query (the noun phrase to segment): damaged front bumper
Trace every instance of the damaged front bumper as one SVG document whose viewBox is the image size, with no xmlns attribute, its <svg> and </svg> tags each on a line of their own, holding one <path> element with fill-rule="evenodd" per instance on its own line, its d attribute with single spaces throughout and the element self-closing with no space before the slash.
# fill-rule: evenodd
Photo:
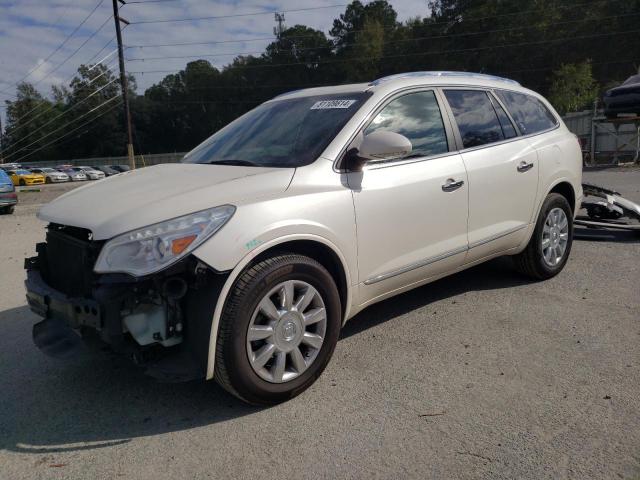
<svg viewBox="0 0 640 480">
<path fill-rule="evenodd" d="M 182 381 L 205 377 L 206 371 L 211 321 L 216 302 L 227 275 L 216 272 L 190 256 L 161 272 L 143 278 L 120 274 L 96 274 L 92 271 L 95 255 L 101 247 L 87 240 L 75 238 L 50 227 L 46 242 L 37 246 L 38 256 L 24 260 L 27 276 L 25 283 L 27 301 L 31 310 L 44 319 L 33 327 L 33 341 L 45 354 L 58 358 L 69 358 L 75 356 L 89 344 L 108 345 L 112 350 L 130 357 L 151 376 L 166 381 Z M 65 268 L 63 260 L 75 262 Z M 74 257 L 60 259 L 60 255 Z"/>
</svg>

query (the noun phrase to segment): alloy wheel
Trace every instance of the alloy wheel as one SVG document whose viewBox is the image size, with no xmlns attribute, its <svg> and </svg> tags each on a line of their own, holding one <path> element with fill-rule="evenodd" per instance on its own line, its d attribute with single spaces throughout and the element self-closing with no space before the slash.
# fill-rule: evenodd
<svg viewBox="0 0 640 480">
<path fill-rule="evenodd" d="M 327 326 L 327 315 L 324 302 L 318 291 L 309 283 L 298 280 L 288 280 L 277 285 L 262 298 L 254 312 L 248 327 L 246 343 L 247 353 L 252 369 L 263 379 L 272 383 L 282 383 L 290 381 L 298 377 L 308 369 L 316 359 L 323 344 Z"/>
<path fill-rule="evenodd" d="M 569 221 L 563 209 L 559 208 L 553 208 L 546 217 L 543 229 L 541 243 L 543 257 L 544 261 L 548 266 L 553 267 L 557 266 L 563 259 L 567 248 L 569 237 Z"/>
</svg>

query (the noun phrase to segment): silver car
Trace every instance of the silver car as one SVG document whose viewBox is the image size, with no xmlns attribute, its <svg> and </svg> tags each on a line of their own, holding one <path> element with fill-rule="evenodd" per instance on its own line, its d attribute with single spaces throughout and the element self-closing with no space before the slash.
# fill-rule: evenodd
<svg viewBox="0 0 640 480">
<path fill-rule="evenodd" d="M 72 170 L 83 173 L 91 180 L 99 180 L 105 178 L 105 173 L 101 171 L 96 170 L 89 166 L 79 166 L 77 167 L 72 167 Z"/>
<path fill-rule="evenodd" d="M 80 181 L 84 181 L 88 180 L 88 179 L 87 175 L 83 172 L 81 171 L 77 171 L 71 168 L 67 168 L 58 170 L 68 175 L 71 181 L 75 182 Z"/>
<path fill-rule="evenodd" d="M 45 183 L 55 183 L 66 182 L 70 181 L 69 175 L 63 172 L 56 170 L 52 168 L 47 167 L 45 168 L 33 168 L 30 170 L 34 173 L 38 173 L 45 176 Z"/>
</svg>

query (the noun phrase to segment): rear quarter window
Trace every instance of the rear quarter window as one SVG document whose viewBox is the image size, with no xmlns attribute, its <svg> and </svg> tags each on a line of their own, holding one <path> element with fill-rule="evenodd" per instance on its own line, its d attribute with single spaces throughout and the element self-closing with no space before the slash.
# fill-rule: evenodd
<svg viewBox="0 0 640 480">
<path fill-rule="evenodd" d="M 527 135 L 536 133 L 553 128 L 558 125 L 558 121 L 546 106 L 538 99 L 530 95 L 510 91 L 498 90 L 495 93 L 504 104 L 514 120 L 523 135 Z"/>
</svg>

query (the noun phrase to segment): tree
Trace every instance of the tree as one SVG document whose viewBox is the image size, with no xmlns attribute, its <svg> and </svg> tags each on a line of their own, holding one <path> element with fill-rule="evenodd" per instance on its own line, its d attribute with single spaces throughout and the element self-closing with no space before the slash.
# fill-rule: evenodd
<svg viewBox="0 0 640 480">
<path fill-rule="evenodd" d="M 348 5 L 344 14 L 341 14 L 339 18 L 334 20 L 330 33 L 333 38 L 338 51 L 345 48 L 356 41 L 356 34 L 364 29 L 366 20 L 377 21 L 383 29 L 397 26 L 397 13 L 389 3 L 385 0 L 375 0 L 365 5 L 362 4 L 359 0 L 355 0 Z"/>
<path fill-rule="evenodd" d="M 51 153 L 51 149 L 43 146 L 51 140 L 46 136 L 56 127 L 55 116 L 59 114 L 60 105 L 45 98 L 29 83 L 23 82 L 18 85 L 16 93 L 17 99 L 13 101 L 7 101 L 6 120 L 7 124 L 3 141 L 4 147 L 3 157 L 5 162 L 19 160 L 40 151 L 45 155 Z"/>
<path fill-rule="evenodd" d="M 572 111 L 576 111 L 581 108 L 590 106 L 598 94 L 598 83 L 593 79 L 591 62 L 589 60 L 576 64 L 563 64 L 553 72 L 553 78 L 549 93 L 549 99 L 556 109 L 562 114 Z"/>
<path fill-rule="evenodd" d="M 349 81 L 371 81 L 378 76 L 378 65 L 383 54 L 384 50 L 384 30 L 382 25 L 377 19 L 371 18 L 367 18 L 364 23 L 362 30 L 356 34 L 354 45 L 349 50 L 349 56 L 353 60 L 345 65 Z"/>
</svg>

